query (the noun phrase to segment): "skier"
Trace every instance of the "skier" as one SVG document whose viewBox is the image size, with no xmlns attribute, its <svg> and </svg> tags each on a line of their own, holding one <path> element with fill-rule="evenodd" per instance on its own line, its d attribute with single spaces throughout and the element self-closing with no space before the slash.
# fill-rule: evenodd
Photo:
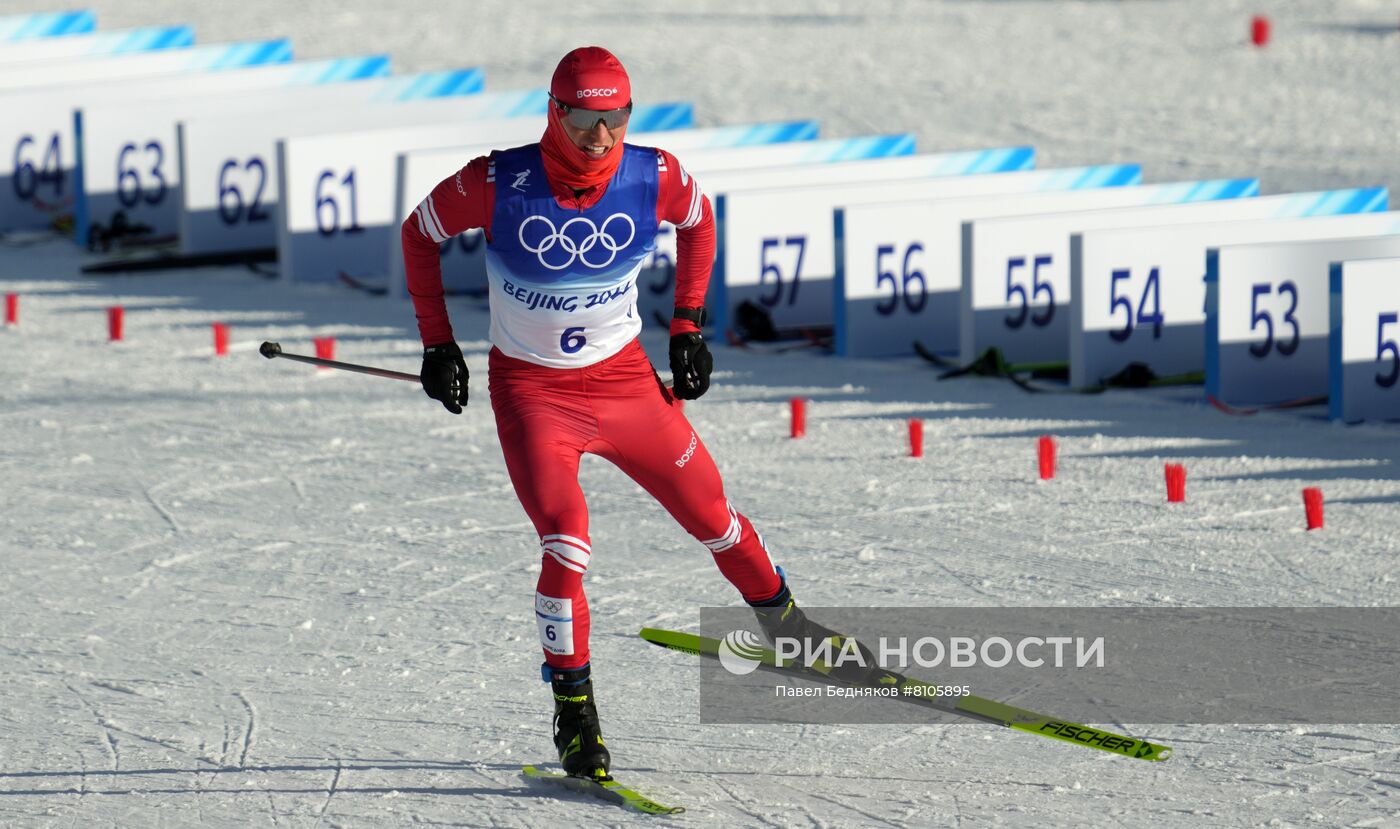
<svg viewBox="0 0 1400 829">
<path fill-rule="evenodd" d="M 614 463 L 661 503 L 682 526 L 709 549 L 722 573 L 757 611 L 770 636 L 802 621 L 781 574 L 749 520 L 728 503 L 716 465 L 676 401 L 697 399 L 708 390 L 713 361 L 701 333 L 703 303 L 715 250 L 715 225 L 709 200 L 672 153 L 623 143 L 632 105 L 629 77 L 616 57 L 598 46 L 568 52 L 552 75 L 546 128 L 540 142 L 478 157 L 434 188 L 401 225 L 406 274 L 424 347 L 421 381 L 426 394 L 457 415 L 468 402 L 468 370 L 454 338 L 443 296 L 438 246 L 467 229 L 485 231 L 490 310 L 489 391 L 505 462 L 517 496 L 538 534 L 543 557 L 534 603 L 544 660 L 542 674 L 554 693 L 554 741 L 566 773 L 606 779 L 610 762 L 595 706 L 588 646 L 590 619 L 582 581 L 591 559 L 586 502 L 576 477 L 582 452 L 596 453 Z M 651 252 L 661 220 L 675 224 L 677 239 L 675 309 L 670 328 L 669 359 L 674 386 L 664 387 L 637 340 L 642 324 L 636 310 L 635 278 Z"/>
</svg>

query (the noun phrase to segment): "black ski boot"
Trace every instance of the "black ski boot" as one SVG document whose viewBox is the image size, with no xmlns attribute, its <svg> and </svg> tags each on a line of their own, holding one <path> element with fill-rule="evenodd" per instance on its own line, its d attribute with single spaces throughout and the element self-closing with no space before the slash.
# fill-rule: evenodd
<svg viewBox="0 0 1400 829">
<path fill-rule="evenodd" d="M 772 598 L 759 602 L 750 602 L 760 626 L 771 644 L 776 645 L 777 638 L 794 639 L 804 643 L 804 650 L 808 647 L 816 648 L 818 642 L 832 641 L 831 653 L 833 660 L 840 654 L 847 640 L 853 641 L 860 654 L 862 665 L 851 659 L 840 660 L 841 664 L 830 671 L 830 677 L 855 685 L 875 685 L 897 683 L 897 679 L 879 667 L 878 659 L 870 649 L 853 639 L 810 620 L 796 604 L 787 585 L 785 575 L 779 567 L 778 572 L 782 582 L 780 590 Z"/>
<path fill-rule="evenodd" d="M 555 705 L 553 724 L 554 740 L 564 771 L 570 775 L 592 779 L 607 778 L 610 761 L 610 756 L 602 737 L 588 665 L 572 670 L 551 669 L 546 664 L 544 672 L 552 686 Z"/>
</svg>

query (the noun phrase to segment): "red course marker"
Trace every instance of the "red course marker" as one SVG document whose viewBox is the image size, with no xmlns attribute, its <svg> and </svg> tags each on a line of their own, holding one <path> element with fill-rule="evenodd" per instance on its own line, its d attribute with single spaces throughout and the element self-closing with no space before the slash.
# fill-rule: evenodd
<svg viewBox="0 0 1400 829">
<path fill-rule="evenodd" d="M 316 357 L 320 359 L 330 360 L 334 360 L 335 344 L 335 337 L 321 337 L 313 340 L 315 347 Z M 328 367 L 322 366 L 318 370 L 330 370 Z"/>
<path fill-rule="evenodd" d="M 1266 17 L 1262 15 L 1254 15 L 1251 20 L 1251 41 L 1255 47 L 1263 47 L 1269 44 L 1271 34 L 1271 27 L 1270 20 Z"/>
<path fill-rule="evenodd" d="M 214 350 L 215 356 L 225 356 L 228 350 L 229 334 L 229 326 L 224 323 L 216 322 L 212 324 L 213 334 Z"/>
<path fill-rule="evenodd" d="M 1314 487 L 1303 488 L 1303 495 L 1306 517 L 1306 527 L 1309 531 L 1323 528 L 1324 522 L 1323 494 L 1320 488 Z"/>
<path fill-rule="evenodd" d="M 5 307 L 5 325 L 16 325 L 18 322 L 18 317 L 19 295 L 15 293 L 7 293 Z"/>
<path fill-rule="evenodd" d="M 1185 482 L 1186 472 L 1183 465 L 1174 463 L 1166 463 L 1165 468 L 1167 495 L 1168 502 L 1185 502 Z"/>
<path fill-rule="evenodd" d="M 923 455 L 923 422 L 919 419 L 910 419 L 908 423 L 910 447 L 910 456 L 916 458 L 921 458 Z"/>
<path fill-rule="evenodd" d="M 806 405 L 804 399 L 795 397 L 790 400 L 791 408 L 791 430 L 790 437 L 795 439 L 805 436 Z"/>
<path fill-rule="evenodd" d="M 113 306 L 108 308 L 108 317 L 109 341 L 119 341 L 123 340 L 124 330 L 124 310 L 122 306 Z"/>
<path fill-rule="evenodd" d="M 1038 447 L 1039 471 L 1040 479 L 1047 480 L 1054 478 L 1056 465 L 1056 444 L 1053 437 L 1047 435 L 1039 438 Z"/>
</svg>

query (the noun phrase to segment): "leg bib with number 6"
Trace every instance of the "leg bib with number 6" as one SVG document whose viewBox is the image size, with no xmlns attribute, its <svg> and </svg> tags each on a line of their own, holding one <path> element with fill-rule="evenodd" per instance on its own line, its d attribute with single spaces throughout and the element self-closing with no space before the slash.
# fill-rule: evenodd
<svg viewBox="0 0 1400 829">
<path fill-rule="evenodd" d="M 573 603 L 572 599 L 547 596 L 537 592 L 535 603 L 536 618 L 542 647 L 547 653 L 563 656 L 574 654 Z"/>
</svg>

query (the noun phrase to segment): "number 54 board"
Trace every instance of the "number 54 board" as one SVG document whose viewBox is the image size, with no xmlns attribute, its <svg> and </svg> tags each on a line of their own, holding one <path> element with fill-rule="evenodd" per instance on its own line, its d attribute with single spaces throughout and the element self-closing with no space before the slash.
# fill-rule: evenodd
<svg viewBox="0 0 1400 829">
<path fill-rule="evenodd" d="M 1400 326 L 1400 259 L 1387 259 L 1335 262 L 1330 265 L 1329 418 L 1351 422 L 1366 419 L 1400 419 Z"/>
</svg>

